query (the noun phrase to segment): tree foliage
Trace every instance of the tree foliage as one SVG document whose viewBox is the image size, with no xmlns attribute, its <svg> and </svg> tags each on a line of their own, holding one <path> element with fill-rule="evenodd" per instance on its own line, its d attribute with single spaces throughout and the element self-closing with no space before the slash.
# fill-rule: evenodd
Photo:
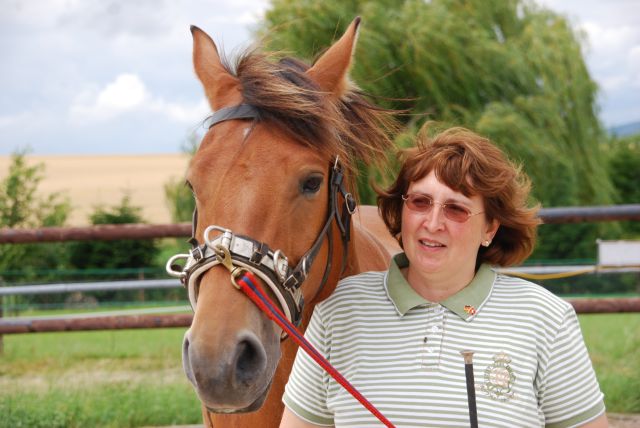
<svg viewBox="0 0 640 428">
<path fill-rule="evenodd" d="M 195 206 L 195 200 L 191 191 L 186 185 L 184 179 L 177 179 L 173 178 L 164 184 L 165 200 L 170 211 L 173 222 L 184 222 L 191 221 Z M 182 147 L 183 152 L 187 154 L 192 158 L 198 147 L 198 136 L 193 133 Z"/>
<path fill-rule="evenodd" d="M 164 184 L 165 199 L 171 214 L 172 221 L 177 223 L 191 221 L 195 205 L 195 201 L 192 193 L 182 180 L 176 179 L 171 179 Z"/>
<path fill-rule="evenodd" d="M 545 207 L 603 205 L 614 203 L 614 190 L 602 157 L 600 142 L 606 137 L 597 116 L 596 95 L 598 89 L 589 74 L 582 55 L 583 36 L 572 29 L 564 17 L 524 0 L 434 0 L 426 2 L 422 0 L 331 0 L 320 2 L 313 0 L 274 0 L 258 30 L 272 49 L 286 51 L 304 58 L 312 58 L 344 31 L 353 17 L 360 15 L 363 19 L 352 77 L 365 91 L 377 97 L 382 105 L 391 108 L 408 108 L 412 114 L 401 118 L 412 133 L 427 119 L 450 125 L 465 126 L 489 137 L 507 152 L 510 157 L 522 165 L 534 184 L 532 196 Z M 543 226 L 536 256 L 557 258 L 595 256 L 595 239 L 611 229 L 607 224 L 582 224 L 553 227 Z"/>
<path fill-rule="evenodd" d="M 640 134 L 622 138 L 614 138 L 607 146 L 608 169 L 615 189 L 617 193 L 616 202 L 622 204 L 640 204 Z M 640 222 L 637 221 L 633 222 L 623 222 L 623 227 L 627 237 L 631 238 L 640 239 Z"/>
<path fill-rule="evenodd" d="M 12 161 L 7 175 L 0 183 L 0 223 L 1 227 L 20 228 L 27 228 L 62 225 L 66 220 L 70 209 L 68 200 L 60 192 L 44 196 L 38 194 L 38 187 L 44 176 L 45 164 L 28 165 L 25 153 L 17 153 L 12 156 Z"/>
<path fill-rule="evenodd" d="M 30 228 L 60 226 L 64 224 L 70 211 L 69 199 L 58 193 L 43 195 L 38 192 L 39 185 L 44 178 L 44 172 L 45 168 L 43 164 L 29 165 L 24 151 L 13 154 L 8 173 L 0 182 L 0 227 L 19 228 Z M 65 244 L 2 244 L 0 248 L 0 278 L 4 277 L 6 282 L 23 282 L 32 280 L 37 277 L 42 278 L 40 271 L 55 269 L 65 265 L 66 259 Z"/>
<path fill-rule="evenodd" d="M 109 241 L 81 241 L 72 243 L 70 254 L 70 265 L 77 269 L 100 268 L 116 269 L 121 268 L 138 268 L 152 266 L 159 249 L 154 240 L 144 239 L 138 240 L 124 239 Z M 141 214 L 141 208 L 132 206 L 129 196 L 125 195 L 119 204 L 111 207 L 97 207 L 89 219 L 93 225 L 112 224 L 145 223 L 144 219 Z"/>
</svg>

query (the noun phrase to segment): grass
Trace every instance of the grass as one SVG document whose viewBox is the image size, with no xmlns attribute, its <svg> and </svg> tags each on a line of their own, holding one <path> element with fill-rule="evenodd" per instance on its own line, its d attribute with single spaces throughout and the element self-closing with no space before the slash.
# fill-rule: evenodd
<svg viewBox="0 0 640 428">
<path fill-rule="evenodd" d="M 200 406 L 196 396 L 182 371 L 180 357 L 183 329 L 163 329 L 159 330 L 122 330 L 112 331 L 8 335 L 3 338 L 5 351 L 0 361 L 0 427 L 133 427 L 154 425 L 191 424 L 201 422 Z"/>
<path fill-rule="evenodd" d="M 580 316 L 580 322 L 588 349 L 601 387 L 604 393 L 608 412 L 621 413 L 640 413 L 640 313 L 627 313 L 625 314 L 593 314 Z"/>
<path fill-rule="evenodd" d="M 19 427 L 133 427 L 201 423 L 200 405 L 181 368 L 180 358 L 183 329 L 157 329 L 153 330 L 120 330 L 96 332 L 76 332 L 8 335 L 4 337 L 4 354 L 0 358 L 0 428 Z M 618 413 L 640 413 L 640 314 L 600 314 L 579 316 L 587 345 L 605 397 L 608 411 Z"/>
</svg>

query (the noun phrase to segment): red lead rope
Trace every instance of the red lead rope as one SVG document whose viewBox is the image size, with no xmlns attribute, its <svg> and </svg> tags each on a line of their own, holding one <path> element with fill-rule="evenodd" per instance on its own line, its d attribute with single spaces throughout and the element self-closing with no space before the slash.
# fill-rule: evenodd
<svg viewBox="0 0 640 428">
<path fill-rule="evenodd" d="M 255 277 L 252 273 L 247 271 L 237 282 L 240 288 L 267 316 L 275 322 L 313 359 L 330 375 L 368 410 L 382 422 L 385 426 L 394 428 L 394 425 L 383 415 L 345 378 L 311 345 L 297 329 L 285 316 L 278 307 L 274 306 L 270 299 L 264 294 Z"/>
</svg>

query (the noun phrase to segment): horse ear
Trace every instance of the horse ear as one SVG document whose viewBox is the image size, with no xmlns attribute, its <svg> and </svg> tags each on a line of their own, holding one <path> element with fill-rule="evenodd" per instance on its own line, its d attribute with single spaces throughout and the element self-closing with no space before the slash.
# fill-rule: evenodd
<svg viewBox="0 0 640 428">
<path fill-rule="evenodd" d="M 348 73 L 355 47 L 360 23 L 360 17 L 356 17 L 341 38 L 328 49 L 315 63 L 307 72 L 310 77 L 325 91 L 330 93 L 337 97 L 341 96 L 347 88 L 348 80 Z"/>
<path fill-rule="evenodd" d="M 191 26 L 191 31 L 193 38 L 193 61 L 195 72 L 203 86 L 208 100 L 211 107 L 214 111 L 232 103 L 238 103 L 242 100 L 240 87 L 238 79 L 229 73 L 222 63 L 221 59 L 215 44 L 208 34 L 196 26 Z"/>
</svg>

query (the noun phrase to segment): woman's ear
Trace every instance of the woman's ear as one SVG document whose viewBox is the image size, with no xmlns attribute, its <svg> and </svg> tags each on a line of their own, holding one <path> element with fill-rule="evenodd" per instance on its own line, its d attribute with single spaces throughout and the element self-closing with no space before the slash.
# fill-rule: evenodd
<svg viewBox="0 0 640 428">
<path fill-rule="evenodd" d="M 485 241 L 491 242 L 495 236 L 499 228 L 500 224 L 497 219 L 494 219 L 489 222 L 488 222 L 486 227 L 485 229 L 485 233 L 483 238 L 483 242 L 487 242 Z"/>
</svg>

